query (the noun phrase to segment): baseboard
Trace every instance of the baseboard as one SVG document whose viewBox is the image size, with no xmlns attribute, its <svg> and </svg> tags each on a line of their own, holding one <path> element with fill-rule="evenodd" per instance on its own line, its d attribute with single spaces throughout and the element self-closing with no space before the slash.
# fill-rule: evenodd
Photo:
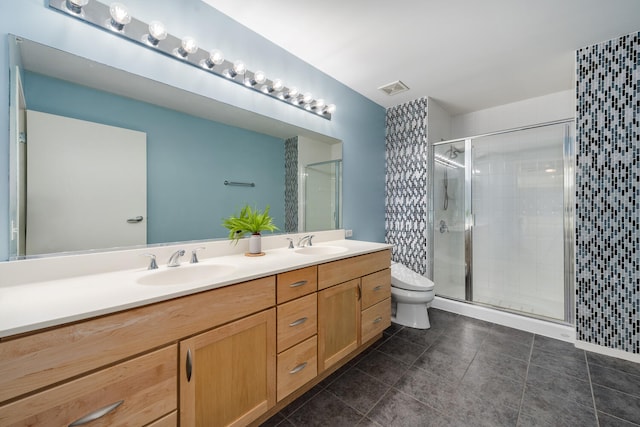
<svg viewBox="0 0 640 427">
<path fill-rule="evenodd" d="M 618 358 L 637 363 L 640 363 L 640 354 L 636 354 L 621 350 L 611 348 L 578 340 L 576 340 L 575 344 L 576 348 L 613 357 Z"/>
<path fill-rule="evenodd" d="M 546 321 L 497 310 L 486 307 L 448 299 L 436 296 L 432 303 L 432 307 L 474 318 L 518 329 L 571 343 L 575 343 L 575 331 L 574 326 Z"/>
</svg>

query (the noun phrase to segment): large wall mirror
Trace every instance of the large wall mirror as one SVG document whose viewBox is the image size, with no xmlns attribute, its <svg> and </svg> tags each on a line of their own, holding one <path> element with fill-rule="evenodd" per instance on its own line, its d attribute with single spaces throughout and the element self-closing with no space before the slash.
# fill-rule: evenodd
<svg viewBox="0 0 640 427">
<path fill-rule="evenodd" d="M 237 211 L 246 203 L 262 208 L 268 205 L 280 232 L 318 231 L 341 228 L 341 199 L 342 145 L 340 141 L 243 110 L 19 37 L 9 36 L 11 63 L 11 175 L 10 204 L 11 228 L 10 259 L 73 252 L 224 238 L 228 231 L 221 226 L 223 218 Z"/>
</svg>

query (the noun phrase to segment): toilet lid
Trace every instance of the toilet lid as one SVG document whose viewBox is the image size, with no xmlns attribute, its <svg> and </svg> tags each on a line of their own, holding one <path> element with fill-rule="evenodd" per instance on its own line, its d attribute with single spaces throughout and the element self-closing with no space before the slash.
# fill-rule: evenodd
<svg viewBox="0 0 640 427">
<path fill-rule="evenodd" d="M 434 284 L 431 280 L 419 274 L 400 263 L 391 263 L 391 282 L 392 286 L 406 290 L 421 291 L 428 291 L 433 290 Z"/>
</svg>

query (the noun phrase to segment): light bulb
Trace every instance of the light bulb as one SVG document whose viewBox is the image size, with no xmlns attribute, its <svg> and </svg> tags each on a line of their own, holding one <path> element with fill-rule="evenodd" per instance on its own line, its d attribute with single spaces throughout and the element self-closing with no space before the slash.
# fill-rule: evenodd
<svg viewBox="0 0 640 427">
<path fill-rule="evenodd" d="M 274 91 L 280 91 L 284 88 L 284 84 L 282 80 L 280 79 L 276 79 L 272 81 L 271 90 Z"/>
<path fill-rule="evenodd" d="M 304 94 L 302 98 L 302 102 L 305 104 L 310 104 L 313 99 L 313 97 L 311 93 L 308 92 Z"/>
<path fill-rule="evenodd" d="M 82 11 L 82 7 L 86 6 L 88 4 L 89 0 L 66 0 L 65 5 L 67 9 L 75 13 L 81 13 Z"/>
<path fill-rule="evenodd" d="M 321 111 L 325 105 L 325 101 L 322 99 L 318 99 L 314 102 L 313 107 L 313 108 L 318 110 Z"/>
<path fill-rule="evenodd" d="M 215 49 L 210 51 L 208 62 L 212 65 L 209 66 L 219 65 L 223 63 L 224 61 L 224 56 L 222 52 L 219 50 Z"/>
<path fill-rule="evenodd" d="M 331 114 L 335 113 L 336 109 L 336 108 L 335 104 L 329 104 L 324 108 L 325 113 L 330 114 Z"/>
<path fill-rule="evenodd" d="M 266 76 L 264 72 L 259 70 L 254 73 L 253 82 L 254 80 L 255 84 L 263 84 L 266 80 Z"/>
<path fill-rule="evenodd" d="M 290 98 L 296 98 L 299 92 L 297 88 L 294 86 L 290 88 L 289 88 L 286 95 L 285 94 L 285 98 L 289 99 Z"/>
<path fill-rule="evenodd" d="M 121 31 L 125 25 L 131 22 L 131 16 L 126 6 L 120 3 L 114 3 L 110 5 L 111 25 L 115 30 Z"/>
<path fill-rule="evenodd" d="M 185 58 L 190 54 L 197 52 L 198 48 L 197 42 L 194 38 L 187 36 L 182 39 L 180 48 L 177 49 L 178 56 Z"/>
<path fill-rule="evenodd" d="M 240 60 L 236 60 L 233 64 L 233 68 L 234 76 L 237 75 L 244 75 L 246 71 L 246 67 L 244 63 Z"/>
<path fill-rule="evenodd" d="M 186 37 L 182 39 L 181 47 L 188 53 L 194 53 L 196 52 L 198 48 L 197 43 L 195 39 L 191 37 Z"/>
<path fill-rule="evenodd" d="M 166 39 L 167 35 L 167 30 L 163 23 L 159 21 L 151 21 L 148 27 L 149 34 L 148 35 L 148 40 L 151 45 L 155 46 L 162 40 Z"/>
</svg>

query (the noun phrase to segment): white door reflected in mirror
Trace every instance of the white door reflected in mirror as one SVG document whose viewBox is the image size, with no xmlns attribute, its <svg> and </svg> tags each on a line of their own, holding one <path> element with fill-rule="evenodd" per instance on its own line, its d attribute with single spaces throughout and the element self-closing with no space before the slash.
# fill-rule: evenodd
<svg viewBox="0 0 640 427">
<path fill-rule="evenodd" d="M 28 110 L 27 115 L 27 202 L 26 255 L 31 255 L 147 244 L 146 210 L 146 133 Z"/>
</svg>

